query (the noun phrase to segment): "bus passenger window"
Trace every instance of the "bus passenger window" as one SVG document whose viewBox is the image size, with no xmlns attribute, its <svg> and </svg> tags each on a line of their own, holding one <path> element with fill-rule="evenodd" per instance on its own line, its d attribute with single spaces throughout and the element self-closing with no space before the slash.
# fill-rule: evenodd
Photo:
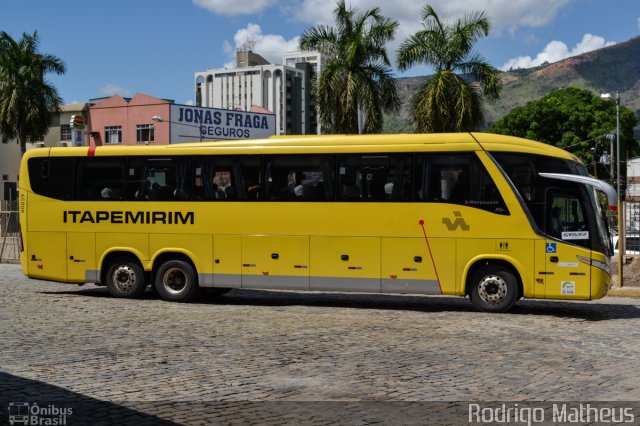
<svg viewBox="0 0 640 426">
<path fill-rule="evenodd" d="M 416 156 L 416 169 L 414 181 L 416 201 L 443 202 L 464 205 L 500 214 L 509 214 L 505 203 L 491 177 L 475 153 L 464 152 L 451 154 L 425 154 Z"/>
<path fill-rule="evenodd" d="M 63 200 L 71 200 L 73 196 L 74 185 L 75 157 L 35 157 L 28 160 L 28 167 L 30 183 L 34 193 L 47 197 Z"/>
<path fill-rule="evenodd" d="M 337 196 L 339 201 L 356 201 L 362 199 L 362 175 L 360 169 L 360 156 L 352 155 L 347 156 L 338 156 L 338 194 Z"/>
<path fill-rule="evenodd" d="M 391 155 L 389 163 L 389 169 L 387 177 L 387 181 L 384 186 L 386 198 L 391 201 L 411 201 L 411 187 L 412 157 L 409 155 Z"/>
<path fill-rule="evenodd" d="M 119 200 L 123 199 L 125 178 L 124 173 L 124 158 L 83 158 L 78 160 L 75 199 L 82 201 L 90 201 Z"/>
<path fill-rule="evenodd" d="M 127 166 L 127 184 L 126 199 L 138 201 L 183 201 L 191 199 L 191 170 L 192 156 L 184 157 L 130 157 Z"/>
<path fill-rule="evenodd" d="M 288 156 L 274 156 L 266 159 L 267 189 L 266 199 L 274 201 L 319 201 L 332 200 L 333 188 L 333 156 L 304 156 L 290 155 Z"/>
<path fill-rule="evenodd" d="M 411 190 L 412 156 L 408 154 L 383 154 L 379 155 L 347 155 L 338 157 L 338 201 L 372 201 L 376 202 L 397 201 L 411 201 Z"/>
<path fill-rule="evenodd" d="M 260 157 L 247 156 L 234 159 L 232 162 L 231 175 L 231 182 L 236 194 L 236 199 L 241 200 L 255 201 L 260 199 L 260 193 L 259 189 L 262 178 L 261 174 L 262 162 Z"/>
<path fill-rule="evenodd" d="M 522 164 L 514 167 L 510 177 L 513 183 L 520 194 L 527 202 L 533 201 L 536 194 L 535 188 L 533 180 L 534 180 L 535 170 L 533 165 L 527 164 Z"/>
</svg>

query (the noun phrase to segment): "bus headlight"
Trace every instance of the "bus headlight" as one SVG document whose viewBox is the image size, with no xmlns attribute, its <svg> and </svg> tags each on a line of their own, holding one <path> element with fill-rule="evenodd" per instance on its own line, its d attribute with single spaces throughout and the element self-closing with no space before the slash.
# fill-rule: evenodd
<svg viewBox="0 0 640 426">
<path fill-rule="evenodd" d="M 581 256 L 576 256 L 579 261 L 588 265 L 596 267 L 602 270 L 608 274 L 610 274 L 610 265 L 608 261 L 607 262 L 603 262 L 592 259 L 587 257 Z"/>
</svg>

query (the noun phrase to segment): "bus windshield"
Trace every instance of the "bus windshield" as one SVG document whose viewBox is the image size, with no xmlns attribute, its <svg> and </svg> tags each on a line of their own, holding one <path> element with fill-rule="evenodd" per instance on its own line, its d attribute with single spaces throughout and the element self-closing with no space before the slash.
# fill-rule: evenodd
<svg viewBox="0 0 640 426">
<path fill-rule="evenodd" d="M 585 165 L 570 160 L 530 154 L 497 152 L 491 154 L 507 175 L 524 203 L 532 220 L 541 233 L 564 240 L 563 233 L 592 231 L 584 234 L 584 239 L 577 239 L 573 233 L 569 242 L 610 255 L 611 244 L 602 207 L 598 201 L 597 191 L 593 187 L 576 182 L 552 178 L 544 174 L 554 174 L 588 176 Z"/>
<path fill-rule="evenodd" d="M 589 199 L 595 213 L 595 220 L 599 242 L 608 249 L 607 252 L 609 255 L 613 255 L 613 246 L 606 216 L 606 210 L 603 205 L 602 200 L 601 193 L 594 188 L 587 192 L 589 193 Z"/>
</svg>

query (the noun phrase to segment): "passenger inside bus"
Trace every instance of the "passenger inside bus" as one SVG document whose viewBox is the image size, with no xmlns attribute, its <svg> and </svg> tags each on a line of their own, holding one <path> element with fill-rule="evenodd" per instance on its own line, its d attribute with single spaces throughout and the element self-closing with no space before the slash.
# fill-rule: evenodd
<svg viewBox="0 0 640 426">
<path fill-rule="evenodd" d="M 232 199 L 236 199 L 236 192 L 231 183 L 231 172 L 227 170 L 222 170 L 216 172 L 213 179 L 214 189 L 214 198 L 219 200 Z"/>
</svg>

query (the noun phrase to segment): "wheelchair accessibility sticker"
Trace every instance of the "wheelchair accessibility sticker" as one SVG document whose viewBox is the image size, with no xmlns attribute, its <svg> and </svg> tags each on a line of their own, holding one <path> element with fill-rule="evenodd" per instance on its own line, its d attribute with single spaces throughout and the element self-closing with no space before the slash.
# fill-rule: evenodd
<svg viewBox="0 0 640 426">
<path fill-rule="evenodd" d="M 546 246 L 546 253 L 556 253 L 556 243 L 547 243 Z"/>
</svg>

